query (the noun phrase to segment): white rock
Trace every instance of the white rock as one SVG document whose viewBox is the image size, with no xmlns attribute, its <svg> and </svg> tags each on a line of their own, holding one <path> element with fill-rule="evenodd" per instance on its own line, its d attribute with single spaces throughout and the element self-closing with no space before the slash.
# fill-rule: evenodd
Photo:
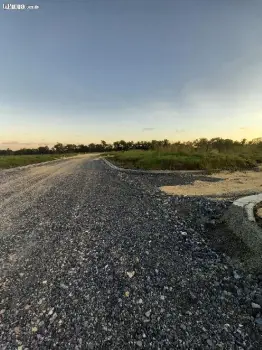
<svg viewBox="0 0 262 350">
<path fill-rule="evenodd" d="M 52 315 L 54 310 L 54 308 L 53 308 L 49 310 L 48 315 Z"/>
<path fill-rule="evenodd" d="M 235 279 L 240 279 L 241 277 L 235 270 L 233 273 Z"/>
<path fill-rule="evenodd" d="M 260 305 L 253 302 L 251 304 L 252 308 L 256 309 L 260 309 L 262 307 Z"/>
<path fill-rule="evenodd" d="M 132 272 L 126 272 L 126 274 L 127 274 L 129 278 L 131 278 L 135 275 L 135 271 L 130 271 Z"/>
<path fill-rule="evenodd" d="M 145 316 L 149 318 L 151 314 L 151 309 L 149 310 L 145 313 Z"/>
</svg>

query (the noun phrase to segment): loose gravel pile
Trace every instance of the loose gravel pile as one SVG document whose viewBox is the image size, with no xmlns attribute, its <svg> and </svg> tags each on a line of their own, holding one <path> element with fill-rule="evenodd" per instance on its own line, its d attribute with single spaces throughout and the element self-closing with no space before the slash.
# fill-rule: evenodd
<svg viewBox="0 0 262 350">
<path fill-rule="evenodd" d="M 213 248 L 206 238 L 207 223 L 218 218 L 230 203 L 193 198 L 170 197 L 160 191 L 159 186 L 178 183 L 191 183 L 191 176 L 144 175 L 121 173 L 110 169 L 100 160 L 89 161 L 83 158 L 68 160 L 55 165 L 48 165 L 22 171 L 0 173 L 1 218 L 0 223 L 0 349 L 202 349 L 262 349 L 261 331 L 262 323 L 260 312 L 262 305 L 262 276 L 253 276 L 236 267 L 228 256 Z"/>
</svg>

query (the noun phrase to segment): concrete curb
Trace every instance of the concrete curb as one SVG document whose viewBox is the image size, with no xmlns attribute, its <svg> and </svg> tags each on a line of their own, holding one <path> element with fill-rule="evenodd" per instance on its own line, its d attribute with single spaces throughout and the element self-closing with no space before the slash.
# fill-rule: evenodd
<svg viewBox="0 0 262 350">
<path fill-rule="evenodd" d="M 262 229 L 257 223 L 254 214 L 254 209 L 255 205 L 262 201 L 262 193 L 254 195 L 238 198 L 240 199 L 235 200 L 229 209 L 224 215 L 223 219 L 231 231 L 239 237 L 248 247 L 252 254 L 252 258 L 246 263 L 253 269 L 262 268 Z"/>
<path fill-rule="evenodd" d="M 111 168 L 115 170 L 128 173 L 143 174 L 207 174 L 207 171 L 205 170 L 147 170 L 131 169 L 127 169 L 119 167 L 118 167 L 106 159 L 102 157 L 99 159 L 101 159 Z"/>
</svg>

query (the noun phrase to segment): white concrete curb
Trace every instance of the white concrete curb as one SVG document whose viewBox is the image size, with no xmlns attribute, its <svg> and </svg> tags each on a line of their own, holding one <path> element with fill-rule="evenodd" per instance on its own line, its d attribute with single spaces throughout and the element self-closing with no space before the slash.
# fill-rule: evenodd
<svg viewBox="0 0 262 350">
<path fill-rule="evenodd" d="M 238 206 L 244 208 L 245 211 L 248 219 L 249 221 L 256 222 L 256 220 L 254 214 L 254 209 L 255 205 L 262 201 L 262 193 L 260 193 L 260 194 L 248 196 L 240 198 L 233 202 L 233 205 Z"/>
<path fill-rule="evenodd" d="M 208 172 L 205 170 L 145 170 L 133 169 L 129 169 L 118 167 L 106 159 L 102 157 L 99 159 L 101 159 L 111 168 L 118 171 L 130 173 L 152 174 L 205 174 Z"/>
<path fill-rule="evenodd" d="M 224 214 L 223 220 L 227 225 L 229 229 L 245 243 L 250 250 L 249 256 L 245 262 L 246 266 L 253 270 L 257 270 L 261 271 L 262 267 L 262 228 L 258 224 L 255 218 L 254 213 L 254 209 L 255 205 L 262 201 L 262 193 L 239 198 L 229 207 L 228 211 Z"/>
</svg>

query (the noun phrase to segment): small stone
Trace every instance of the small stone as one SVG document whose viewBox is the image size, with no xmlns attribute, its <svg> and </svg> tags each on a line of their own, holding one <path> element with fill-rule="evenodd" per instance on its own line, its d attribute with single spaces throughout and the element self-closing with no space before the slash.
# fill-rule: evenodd
<svg viewBox="0 0 262 350">
<path fill-rule="evenodd" d="M 57 317 L 57 313 L 54 313 L 50 319 L 50 323 L 53 323 L 54 321 Z"/>
<path fill-rule="evenodd" d="M 32 331 L 33 333 L 37 332 L 38 328 L 37 330 L 37 327 L 32 327 Z"/>
<path fill-rule="evenodd" d="M 51 316 L 53 314 L 54 308 L 53 308 L 49 310 L 48 315 Z"/>
<path fill-rule="evenodd" d="M 151 314 L 151 310 L 152 309 L 148 310 L 145 314 L 146 317 L 149 318 Z"/>
<path fill-rule="evenodd" d="M 182 236 L 186 236 L 187 234 L 187 232 L 182 231 L 180 232 Z"/>
<path fill-rule="evenodd" d="M 240 279 L 242 277 L 235 271 L 233 271 L 234 278 L 236 279 Z"/>
<path fill-rule="evenodd" d="M 42 281 L 42 284 L 47 284 L 47 280 L 43 280 L 45 281 Z"/>
<path fill-rule="evenodd" d="M 129 278 L 131 278 L 135 275 L 135 271 L 130 271 L 132 272 L 126 272 L 126 274 L 127 274 Z"/>
<path fill-rule="evenodd" d="M 143 304 L 143 300 L 141 298 L 136 302 L 139 304 Z"/>
<path fill-rule="evenodd" d="M 181 329 L 185 330 L 184 331 L 188 328 L 183 324 L 180 325 Z"/>
<path fill-rule="evenodd" d="M 68 286 L 63 283 L 61 283 L 60 286 L 60 288 L 64 289 L 68 289 Z"/>
<path fill-rule="evenodd" d="M 31 307 L 29 306 L 31 305 L 27 304 L 24 309 L 27 310 Z"/>
<path fill-rule="evenodd" d="M 20 327 L 18 326 L 14 328 L 14 331 L 16 335 L 19 335 L 20 333 Z"/>
<path fill-rule="evenodd" d="M 252 301 L 251 305 L 253 309 L 259 309 L 262 307 L 260 305 L 253 302 Z"/>
<path fill-rule="evenodd" d="M 129 297 L 130 294 L 129 291 L 127 291 L 124 293 L 125 297 Z"/>
<path fill-rule="evenodd" d="M 213 343 L 211 339 L 209 339 L 208 338 L 207 343 L 211 348 L 213 345 Z"/>
<path fill-rule="evenodd" d="M 255 321 L 258 325 L 262 325 L 262 318 L 256 318 Z"/>
<path fill-rule="evenodd" d="M 165 296 L 163 295 L 161 295 L 160 298 L 161 300 L 165 300 Z"/>
<path fill-rule="evenodd" d="M 142 341 L 138 340 L 140 341 L 137 341 L 136 343 L 138 347 L 142 347 L 143 343 L 142 345 Z"/>
<path fill-rule="evenodd" d="M 87 344 L 87 348 L 91 350 L 93 350 L 95 348 L 94 343 L 90 342 Z"/>
</svg>

